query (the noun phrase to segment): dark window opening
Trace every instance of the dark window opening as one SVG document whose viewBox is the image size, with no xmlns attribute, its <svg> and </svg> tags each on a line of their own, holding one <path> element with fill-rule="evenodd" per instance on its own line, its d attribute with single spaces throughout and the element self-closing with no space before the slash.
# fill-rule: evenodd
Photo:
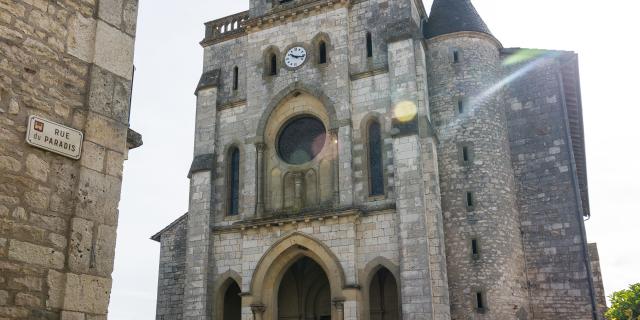
<svg viewBox="0 0 640 320">
<path fill-rule="evenodd" d="M 226 291 L 224 296 L 223 309 L 223 320 L 241 320 L 241 291 L 237 283 L 233 281 Z"/>
<path fill-rule="evenodd" d="M 470 160 L 469 148 L 467 146 L 463 146 L 462 149 L 462 153 L 463 161 L 465 162 L 469 162 Z"/>
<path fill-rule="evenodd" d="M 273 75 L 277 75 L 277 58 L 275 54 L 272 54 L 270 58 L 270 75 L 275 76 Z"/>
<path fill-rule="evenodd" d="M 458 109 L 458 113 L 460 114 L 463 114 L 465 110 L 464 105 L 463 99 L 459 98 L 457 102 L 458 106 L 457 105 Z"/>
<path fill-rule="evenodd" d="M 477 292 L 476 295 L 476 306 L 479 311 L 481 311 L 485 309 L 485 305 L 483 300 L 483 296 L 482 292 Z"/>
<path fill-rule="evenodd" d="M 305 116 L 293 119 L 288 122 L 279 133 L 277 142 L 278 152 L 281 159 L 290 164 L 297 165 L 303 164 L 315 159 L 325 146 L 326 138 L 326 129 L 321 120 L 311 116 Z"/>
<path fill-rule="evenodd" d="M 229 182 L 228 209 L 227 214 L 230 216 L 234 216 L 239 214 L 239 201 L 240 167 L 240 153 L 238 148 L 234 148 L 230 151 L 229 166 Z"/>
<path fill-rule="evenodd" d="M 460 59 L 458 58 L 460 58 L 460 54 L 458 50 L 454 50 L 453 53 L 453 63 L 459 63 Z"/>
<path fill-rule="evenodd" d="M 467 192 L 466 195 L 467 206 L 468 208 L 472 208 L 474 205 L 474 201 L 473 194 L 471 192 Z"/>
<path fill-rule="evenodd" d="M 368 32 L 366 35 L 366 41 L 367 53 L 367 57 L 373 57 L 373 48 L 372 37 L 371 33 Z"/>
<path fill-rule="evenodd" d="M 472 253 L 472 257 L 474 260 L 478 260 L 480 256 L 478 240 L 476 239 L 472 239 L 471 244 Z"/>
<path fill-rule="evenodd" d="M 233 90 L 238 90 L 239 82 L 239 78 L 238 80 L 239 74 L 239 70 L 237 66 L 233 68 Z"/>
<path fill-rule="evenodd" d="M 323 64 L 327 63 L 327 56 L 326 43 L 323 41 L 322 40 L 319 44 L 319 64 Z"/>
<path fill-rule="evenodd" d="M 381 129 L 380 124 L 376 121 L 374 121 L 369 124 L 368 131 L 368 139 L 369 143 L 368 148 L 370 194 L 372 196 L 384 195 L 384 172 L 382 160 L 382 146 Z"/>
</svg>

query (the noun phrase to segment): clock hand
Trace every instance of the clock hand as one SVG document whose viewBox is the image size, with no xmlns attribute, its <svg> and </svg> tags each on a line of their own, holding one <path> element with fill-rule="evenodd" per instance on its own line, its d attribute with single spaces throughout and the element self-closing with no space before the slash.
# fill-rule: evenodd
<svg viewBox="0 0 640 320">
<path fill-rule="evenodd" d="M 292 54 L 290 54 L 290 56 L 295 58 L 298 59 L 306 57 L 304 56 L 306 55 L 299 56 Z"/>
</svg>

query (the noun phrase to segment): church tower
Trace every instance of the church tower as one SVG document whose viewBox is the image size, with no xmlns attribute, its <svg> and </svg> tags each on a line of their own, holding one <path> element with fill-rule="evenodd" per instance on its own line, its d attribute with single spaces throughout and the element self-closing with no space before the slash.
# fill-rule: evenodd
<svg viewBox="0 0 640 320">
<path fill-rule="evenodd" d="M 492 34 L 469 0 L 434 0 L 427 26 L 429 97 L 433 120 L 439 140 L 438 150 L 444 224 L 452 319 L 462 320 L 473 314 L 482 314 L 481 319 L 525 319 L 528 312 L 523 250 L 519 228 L 520 224 L 516 201 L 514 174 L 511 164 L 503 88 L 498 86 L 501 75 L 500 43 Z"/>
</svg>

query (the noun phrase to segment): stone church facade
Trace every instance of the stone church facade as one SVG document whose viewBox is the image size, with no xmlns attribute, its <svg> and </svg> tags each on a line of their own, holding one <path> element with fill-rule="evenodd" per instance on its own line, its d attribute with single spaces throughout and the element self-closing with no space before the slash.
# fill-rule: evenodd
<svg viewBox="0 0 640 320">
<path fill-rule="evenodd" d="M 226 320 L 347 319 L 389 320 L 411 319 L 600 319 L 605 306 L 596 248 L 588 246 L 583 223 L 589 211 L 577 54 L 571 52 L 504 48 L 491 33 L 469 0 L 435 0 L 429 16 L 420 0 L 251 0 L 249 11 L 206 23 L 203 75 L 197 87 L 197 117 L 188 212 L 152 238 L 161 243 L 157 319 L 222 319 Z"/>
</svg>

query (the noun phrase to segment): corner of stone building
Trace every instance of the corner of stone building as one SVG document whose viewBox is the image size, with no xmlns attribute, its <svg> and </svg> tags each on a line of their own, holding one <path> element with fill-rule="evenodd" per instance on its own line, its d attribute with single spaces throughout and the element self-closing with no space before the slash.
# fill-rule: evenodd
<svg viewBox="0 0 640 320">
<path fill-rule="evenodd" d="M 0 57 L 0 205 L 0 318 L 31 319 L 43 317 L 61 319 L 106 319 L 111 286 L 123 164 L 129 149 L 141 145 L 141 137 L 130 134 L 129 122 L 134 43 L 138 0 L 71 1 L 16 0 L 0 2 L 0 40 L 0 52 L 13 52 Z M 82 152 L 78 161 L 27 145 L 24 138 L 27 129 L 27 120 L 32 114 L 83 133 Z"/>
</svg>

